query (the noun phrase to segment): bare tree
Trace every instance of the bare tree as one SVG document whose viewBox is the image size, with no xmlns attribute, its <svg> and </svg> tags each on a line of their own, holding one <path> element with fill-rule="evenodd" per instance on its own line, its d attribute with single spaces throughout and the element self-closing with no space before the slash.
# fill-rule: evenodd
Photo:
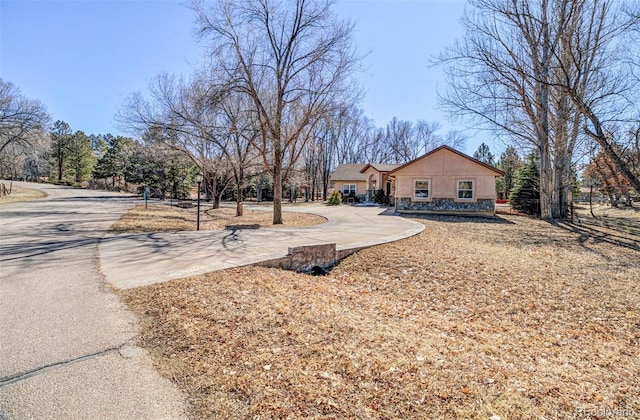
<svg viewBox="0 0 640 420">
<path fill-rule="evenodd" d="M 29 99 L 23 96 L 18 88 L 12 83 L 0 79 L 0 154 L 10 144 L 19 143 L 25 145 L 31 145 L 33 131 L 41 131 L 46 130 L 50 118 L 44 106 L 39 101 Z"/>
<path fill-rule="evenodd" d="M 14 176 L 19 176 L 18 172 L 22 170 L 16 165 L 22 162 L 30 162 L 34 163 L 42 160 L 42 156 L 48 148 L 48 138 L 47 128 L 50 118 L 44 106 L 39 101 L 26 98 L 14 84 L 0 79 L 0 171 Z M 37 174 L 41 172 L 36 170 Z"/>
<path fill-rule="evenodd" d="M 430 148 L 432 150 L 441 145 L 447 145 L 453 148 L 458 149 L 464 149 L 467 139 L 467 138 L 462 132 L 457 130 L 451 129 L 445 135 L 439 142 L 440 143 Z"/>
<path fill-rule="evenodd" d="M 418 156 L 421 150 L 419 138 L 415 134 L 413 124 L 409 121 L 398 120 L 395 116 L 386 126 L 386 138 L 392 154 L 392 163 L 405 162 L 412 160 Z"/>
<path fill-rule="evenodd" d="M 601 145 L 621 172 L 633 182 L 633 175 L 616 154 L 610 129 L 605 128 L 605 121 L 613 122 L 627 119 L 631 94 L 635 92 L 621 69 L 629 70 L 625 56 L 630 49 L 622 35 L 637 24 L 637 14 L 624 14 L 618 6 L 619 2 L 607 0 L 535 0 L 474 0 L 464 22 L 467 32 L 464 40 L 456 44 L 440 57 L 440 63 L 447 63 L 451 87 L 442 100 L 455 113 L 471 116 L 495 130 L 534 146 L 540 158 L 540 196 L 542 218 L 549 219 L 566 217 L 573 173 L 572 166 L 576 149 L 587 135 Z"/>
<path fill-rule="evenodd" d="M 600 146 L 615 168 L 632 186 L 636 191 L 640 193 L 640 178 L 627 163 L 617 147 L 624 140 L 623 136 L 616 136 L 616 126 L 622 121 L 634 119 L 637 110 L 637 82 L 629 77 L 635 64 L 631 60 L 630 51 L 635 39 L 630 39 L 628 35 L 632 29 L 637 30 L 640 19 L 639 10 L 630 11 L 623 9 L 621 3 L 608 0 L 575 2 L 566 7 L 571 11 L 561 41 L 563 47 L 556 54 L 558 69 L 554 87 L 559 90 L 563 101 L 571 103 L 584 119 L 584 132 Z M 575 126 L 571 128 L 576 132 L 581 128 Z"/>
<path fill-rule="evenodd" d="M 349 88 L 346 82 L 357 62 L 351 43 L 353 27 L 351 23 L 339 21 L 331 11 L 332 2 L 328 0 L 284 2 L 268 0 L 218 0 L 212 8 L 200 1 L 192 4 L 197 16 L 198 33 L 201 39 L 208 39 L 212 48 L 213 67 L 220 69 L 220 75 L 237 91 L 248 96 L 252 102 L 252 111 L 259 123 L 260 137 L 256 143 L 262 155 L 265 168 L 274 179 L 274 224 L 282 224 L 282 182 L 299 157 L 315 126 L 328 112 L 339 107 L 346 98 Z"/>
<path fill-rule="evenodd" d="M 222 99 L 226 93 L 224 87 L 208 85 L 196 77 L 189 83 L 167 74 L 163 73 L 157 76 L 150 85 L 148 99 L 139 92 L 131 95 L 117 114 L 116 119 L 122 128 L 134 132 L 152 142 L 160 142 L 169 147 L 184 154 L 191 160 L 203 175 L 207 196 L 213 198 L 213 207 L 218 209 L 221 196 L 233 178 L 233 172 L 217 139 L 216 120 L 220 112 Z"/>
<path fill-rule="evenodd" d="M 249 173 L 257 171 L 258 162 L 254 144 L 259 134 L 257 125 L 251 113 L 247 111 L 246 97 L 233 93 L 223 100 L 221 109 L 218 133 L 213 139 L 224 153 L 233 173 L 236 186 L 236 216 L 242 216 L 243 212 L 242 202 L 243 198 L 243 190 Z"/>
</svg>

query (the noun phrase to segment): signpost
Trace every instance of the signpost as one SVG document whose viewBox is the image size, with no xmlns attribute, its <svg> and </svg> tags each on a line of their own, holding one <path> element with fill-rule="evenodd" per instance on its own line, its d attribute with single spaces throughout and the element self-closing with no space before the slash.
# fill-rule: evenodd
<svg viewBox="0 0 640 420">
<path fill-rule="evenodd" d="M 200 190 L 201 182 L 203 181 L 203 177 L 201 173 L 196 175 L 197 189 L 197 221 L 196 223 L 198 232 L 200 229 Z"/>
<path fill-rule="evenodd" d="M 149 208 L 147 206 L 148 198 L 150 193 L 150 189 L 149 186 L 145 186 L 143 195 L 145 203 L 145 209 Z"/>
</svg>

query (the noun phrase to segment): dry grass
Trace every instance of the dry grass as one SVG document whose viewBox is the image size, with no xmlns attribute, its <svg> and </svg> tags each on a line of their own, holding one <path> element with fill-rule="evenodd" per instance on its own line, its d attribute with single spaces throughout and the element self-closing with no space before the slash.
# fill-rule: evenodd
<svg viewBox="0 0 640 420">
<path fill-rule="evenodd" d="M 575 227 L 583 233 L 626 246 L 640 250 L 640 207 L 636 204 L 631 207 L 623 207 L 613 208 L 607 205 L 594 205 L 593 210 L 595 217 L 592 216 L 588 204 L 575 205 L 576 217 L 576 223 Z"/>
<path fill-rule="evenodd" d="M 110 227 L 111 231 L 123 233 L 181 231 L 196 229 L 196 208 L 183 209 L 178 207 L 159 204 L 150 204 L 147 209 L 142 205 L 137 205 Z M 273 212 L 269 211 L 261 211 L 244 209 L 243 216 L 235 217 L 235 209 L 227 208 L 214 209 L 201 207 L 200 230 L 215 230 L 224 229 L 227 224 L 258 224 L 262 227 L 292 227 L 316 225 L 326 222 L 325 218 L 316 215 L 301 213 L 283 212 L 284 225 L 272 225 Z"/>
<path fill-rule="evenodd" d="M 47 196 L 48 195 L 44 192 L 36 189 L 24 188 L 13 186 L 12 189 L 12 193 L 9 195 L 2 195 L 0 198 L 0 205 L 5 204 L 13 203 L 36 200 Z M 10 187 L 6 184 L 5 184 L 8 189 Z"/>
<path fill-rule="evenodd" d="M 488 418 L 496 414 L 503 419 L 540 418 L 593 418 L 576 411 L 592 409 L 603 418 L 613 418 L 616 413 L 640 415 L 640 252 L 578 234 L 565 227 L 526 218 L 506 217 L 508 224 L 462 219 L 425 220 L 426 230 L 413 238 L 368 249 L 348 258 L 324 278 L 271 269 L 244 267 L 121 292 L 128 303 L 143 319 L 142 345 L 149 349 L 160 372 L 177 383 L 190 397 L 192 418 Z"/>
<path fill-rule="evenodd" d="M 609 217 L 616 218 L 634 219 L 640 224 L 640 205 L 637 203 L 633 203 L 632 207 L 612 207 L 606 204 L 593 204 L 593 210 L 595 217 L 605 218 Z M 579 216 L 590 217 L 589 203 L 580 203 L 575 206 Z"/>
</svg>

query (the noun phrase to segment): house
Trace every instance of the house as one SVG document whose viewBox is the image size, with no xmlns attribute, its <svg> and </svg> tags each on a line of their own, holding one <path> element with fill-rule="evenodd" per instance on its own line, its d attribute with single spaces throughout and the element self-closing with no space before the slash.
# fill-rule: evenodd
<svg viewBox="0 0 640 420">
<path fill-rule="evenodd" d="M 341 192 L 344 197 L 347 197 L 353 199 L 364 200 L 366 196 L 367 186 L 367 176 L 361 172 L 367 165 L 365 164 L 339 164 L 332 174 L 330 179 L 334 189 Z"/>
<path fill-rule="evenodd" d="M 372 201 L 375 193 L 378 190 L 383 190 L 387 196 L 393 196 L 395 191 L 395 186 L 393 178 L 388 177 L 390 172 L 400 166 L 399 164 L 366 164 L 361 171 L 366 177 L 366 201 Z"/>
<path fill-rule="evenodd" d="M 492 166 L 477 160 L 448 146 L 441 146 L 413 160 L 395 168 L 388 173 L 388 177 L 395 179 L 395 210 L 400 213 L 431 213 L 494 214 L 496 197 L 495 178 L 505 174 Z"/>
<path fill-rule="evenodd" d="M 388 175 L 390 171 L 401 165 L 395 164 L 339 164 L 331 176 L 334 189 L 340 191 L 346 199 L 352 198 L 355 201 L 372 201 L 376 191 L 380 189 L 384 190 L 385 194 L 393 196 L 394 187 L 393 180 Z"/>
</svg>

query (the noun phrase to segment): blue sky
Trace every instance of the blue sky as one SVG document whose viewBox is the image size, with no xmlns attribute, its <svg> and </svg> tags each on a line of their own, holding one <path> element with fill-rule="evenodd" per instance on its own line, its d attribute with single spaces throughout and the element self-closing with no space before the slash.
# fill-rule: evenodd
<svg viewBox="0 0 640 420">
<path fill-rule="evenodd" d="M 66 120 L 73 130 L 82 130 L 88 133 L 121 133 L 114 125 L 113 116 L 128 95 L 135 91 L 145 91 L 150 80 L 160 72 L 166 71 L 188 77 L 192 68 L 202 60 L 204 49 L 192 36 L 193 13 L 182 2 L 169 0 L 33 1 L 1 0 L 0 5 L 0 77 L 17 85 L 26 96 L 41 100 L 55 119 Z M 363 63 L 364 71 L 359 77 L 367 95 L 361 106 L 377 125 L 383 126 L 395 116 L 400 119 L 414 121 L 421 119 L 440 122 L 447 130 L 450 126 L 446 115 L 437 109 L 436 87 L 446 88 L 441 68 L 429 68 L 429 59 L 462 35 L 459 21 L 466 4 L 463 0 L 339 0 L 335 11 L 341 16 L 350 18 L 356 22 L 355 42 L 361 53 L 369 52 Z M 465 152 L 472 153 L 487 135 L 476 135 L 471 131 Z"/>
</svg>

